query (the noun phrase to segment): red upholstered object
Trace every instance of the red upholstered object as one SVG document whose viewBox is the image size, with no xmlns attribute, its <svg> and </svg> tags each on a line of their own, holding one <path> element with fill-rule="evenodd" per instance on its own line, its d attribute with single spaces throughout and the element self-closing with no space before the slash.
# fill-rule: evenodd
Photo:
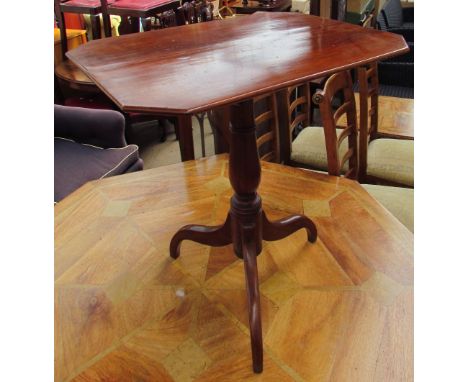
<svg viewBox="0 0 468 382">
<path fill-rule="evenodd" d="M 101 5 L 101 1 L 99 0 L 69 0 L 65 2 L 65 4 L 70 6 L 74 6 L 81 7 L 79 6 L 86 7 L 100 7 Z"/>
<path fill-rule="evenodd" d="M 109 8 L 122 8 L 136 10 L 140 10 L 144 11 L 149 10 L 170 2 L 170 0 L 115 0 Z"/>
</svg>

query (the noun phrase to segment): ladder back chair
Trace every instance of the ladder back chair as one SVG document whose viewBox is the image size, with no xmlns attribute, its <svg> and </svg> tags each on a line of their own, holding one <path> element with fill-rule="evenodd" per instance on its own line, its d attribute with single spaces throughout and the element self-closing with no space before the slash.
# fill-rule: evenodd
<svg viewBox="0 0 468 382">
<path fill-rule="evenodd" d="M 349 70 L 332 75 L 326 82 L 324 89 L 316 92 L 312 98 L 314 103 L 319 106 L 323 122 L 327 157 L 328 171 L 329 175 L 339 176 L 344 173 L 345 178 L 357 179 L 358 175 L 358 144 L 356 114 L 356 108 L 354 96 L 352 89 L 353 85 Z M 333 102 L 340 92 L 342 95 L 343 103 L 335 110 Z M 341 129 L 338 128 L 337 123 L 343 115 L 346 115 L 346 126 Z M 346 138 L 348 145 L 347 150 L 339 150 Z M 348 164 L 347 169 L 345 169 L 345 164 Z"/>
<path fill-rule="evenodd" d="M 81 13 L 91 12 L 94 9 L 92 5 L 93 3 L 96 7 L 95 12 L 101 11 L 101 7 L 96 6 L 96 1 L 90 0 L 70 0 L 66 2 L 62 2 L 61 0 L 54 0 L 54 10 L 60 32 L 60 36 L 62 55 L 63 60 L 54 69 L 54 73 L 60 86 L 60 87 L 64 86 L 72 91 L 77 91 L 81 93 L 91 94 L 95 95 L 100 93 L 100 91 L 91 79 L 65 56 L 68 49 L 68 45 L 64 12 Z M 101 34 L 96 32 L 96 36 Z"/>
<path fill-rule="evenodd" d="M 311 106 L 310 84 L 306 82 L 298 85 L 289 87 L 278 92 L 278 114 L 280 126 L 281 158 L 284 163 L 292 166 L 306 168 L 318 171 L 328 171 L 328 161 L 326 147 L 324 127 L 311 125 Z M 346 149 L 344 145 L 340 145 L 340 150 L 341 154 L 345 153 Z M 337 95 L 341 96 L 341 92 Z M 338 129 L 342 127 L 337 126 Z"/>
<path fill-rule="evenodd" d="M 257 138 L 256 143 L 260 158 L 260 160 L 279 163 L 280 161 L 280 154 L 279 131 L 277 112 L 277 103 L 275 93 L 270 93 L 253 98 L 254 108 L 254 122 L 256 129 L 256 134 Z"/>
<path fill-rule="evenodd" d="M 367 182 L 408 187 L 414 187 L 414 141 L 410 140 L 386 138 L 380 138 L 378 130 L 378 114 L 379 102 L 378 77 L 377 62 L 373 64 L 361 67 L 357 69 L 358 80 L 359 84 L 360 132 L 360 163 L 359 178 L 361 182 Z"/>
<path fill-rule="evenodd" d="M 359 157 L 356 121 L 357 123 L 355 100 L 352 89 L 352 83 L 349 70 L 332 75 L 327 81 L 324 90 L 316 93 L 313 97 L 314 102 L 319 105 L 324 125 L 329 174 L 339 176 L 343 174 L 343 166 L 345 162 L 349 162 L 349 170 L 343 175 L 354 180 L 358 178 Z M 409 188 L 362 184 L 362 186 L 394 216 L 412 232 L 414 229 L 414 190 Z M 331 103 L 339 90 L 343 90 L 345 101 L 336 111 Z M 336 130 L 336 122 L 344 112 L 346 115 L 346 122 L 343 131 Z M 340 153 L 339 147 L 347 137 L 348 143 L 348 149 L 344 154 Z"/>
</svg>

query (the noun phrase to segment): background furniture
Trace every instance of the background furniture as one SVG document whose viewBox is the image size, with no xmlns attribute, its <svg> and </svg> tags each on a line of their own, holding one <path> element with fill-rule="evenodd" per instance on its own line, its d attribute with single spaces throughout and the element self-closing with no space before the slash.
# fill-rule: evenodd
<svg viewBox="0 0 468 382">
<path fill-rule="evenodd" d="M 103 15 L 117 15 L 121 16 L 124 22 L 128 17 L 134 20 L 131 22 L 132 26 L 133 32 L 139 32 L 140 24 L 141 19 L 143 31 L 147 31 L 151 29 L 151 17 L 155 17 L 156 15 L 170 10 L 174 10 L 179 6 L 180 2 L 179 0 L 111 0 L 113 1 L 105 0 L 101 0 L 102 4 Z"/>
<path fill-rule="evenodd" d="M 83 15 L 85 14 L 90 15 L 91 31 L 92 39 L 97 39 L 101 38 L 101 20 L 100 15 L 102 12 L 101 0 L 59 0 L 60 6 L 60 12 L 73 13 Z M 109 34 L 105 36 L 110 38 L 110 19 L 103 17 L 102 20 L 104 24 L 104 32 L 109 31 Z M 56 10 L 56 14 L 59 12 Z M 65 52 L 68 49 L 64 49 Z"/>
<path fill-rule="evenodd" d="M 87 42 L 86 30 L 66 29 L 67 43 L 67 47 L 70 49 L 76 48 L 78 46 Z M 64 55 L 62 51 L 62 46 L 61 42 L 60 31 L 58 28 L 54 28 L 54 67 L 64 61 Z"/>
<path fill-rule="evenodd" d="M 190 119 L 191 114 L 231 104 L 231 136 L 229 177 L 234 191 L 229 212 L 223 225 L 212 227 L 193 225 L 182 227 L 171 240 L 170 256 L 177 259 L 182 241 L 189 240 L 209 245 L 220 246 L 232 243 L 236 255 L 244 260 L 248 298 L 253 368 L 254 372 L 262 372 L 263 366 L 262 335 L 256 258 L 262 248 L 262 240 L 273 241 L 282 239 L 302 228 L 306 228 L 309 243 L 316 241 L 316 227 L 307 216 L 297 214 L 270 222 L 261 207 L 261 198 L 256 192 L 260 182 L 261 172 L 256 139 L 252 97 L 275 91 L 289 85 L 332 74 L 344 67 L 353 67 L 403 53 L 409 49 L 401 36 L 296 13 L 259 12 L 247 17 L 234 18 L 220 22 L 194 24 L 188 27 L 168 29 L 143 34 L 135 38 L 131 35 L 123 39 L 109 39 L 81 46 L 69 53 L 70 57 L 81 65 L 117 103 L 124 110 L 173 113 L 186 121 L 179 133 L 180 137 L 190 137 L 190 153 L 193 159 L 193 143 Z M 188 67 L 198 76 L 189 82 L 186 76 L 179 75 Z M 158 92 L 139 91 L 143 86 L 151 88 L 151 81 L 157 81 Z M 212 35 L 224 36 L 223 44 L 212 44 Z M 226 79 L 231 77 L 236 68 L 240 74 L 226 87 Z M 313 44 L 309 40 L 316 34 L 320 40 Z M 248 53 L 237 53 L 248 48 Z M 151 45 L 160 49 L 147 49 Z M 185 54 L 189 46 L 191 55 Z M 231 65 L 225 65 L 228 57 Z M 289 68 L 280 72 L 277 68 Z M 173 45 L 174 39 L 181 43 Z M 110 59 L 113 65 L 107 65 Z"/>
<path fill-rule="evenodd" d="M 229 7 L 235 10 L 236 14 L 251 14 L 258 11 L 269 12 L 290 12 L 292 4 L 292 0 L 279 0 L 267 2 L 263 2 L 255 0 L 248 0 L 246 4 L 243 0 L 236 0 L 229 3 Z"/>
<path fill-rule="evenodd" d="M 138 155 L 138 147 L 134 145 L 127 145 L 124 136 L 125 122 L 123 117 L 119 112 L 113 111 L 66 107 L 55 104 L 54 109 L 54 201 L 58 202 L 87 182 L 93 180 L 135 171 L 142 170 L 143 162 Z"/>
<path fill-rule="evenodd" d="M 244 381 L 251 379 L 249 334 L 243 263 L 232 255 L 232 247 L 210 248 L 191 242 L 184 243 L 185 256 L 174 262 L 167 259 L 167 249 L 173 231 L 195 220 L 210 225 L 221 224 L 229 207 L 230 191 L 227 156 L 223 155 L 91 182 L 55 206 L 55 365 L 55 380 L 157 381 L 176 380 Z M 279 217 L 289 213 L 305 213 L 318 224 L 320 242 L 307 245 L 304 232 L 299 232 L 281 241 L 266 243 L 258 261 L 262 317 L 265 330 L 265 365 L 262 378 L 268 381 L 316 380 L 325 375 L 336 381 L 386 381 L 390 375 L 397 381 L 410 381 L 413 374 L 413 235 L 353 180 L 262 162 L 262 191 L 266 213 Z"/>
<path fill-rule="evenodd" d="M 407 140 L 383 138 L 378 138 L 378 99 L 379 95 L 378 68 L 376 62 L 368 66 L 364 66 L 358 69 L 360 112 L 360 174 L 359 178 L 361 182 L 377 183 L 410 187 L 414 186 L 414 140 Z"/>
<path fill-rule="evenodd" d="M 380 29 L 395 33 L 402 34 L 407 42 L 414 42 L 414 7 L 402 7 L 400 0 L 387 0 L 383 5 L 381 12 L 383 16 L 383 23 L 379 22 Z"/>
<path fill-rule="evenodd" d="M 377 115 L 377 100 L 373 96 L 369 114 L 362 113 L 358 132 L 355 101 L 353 94 L 351 76 L 349 71 L 345 71 L 333 75 L 328 79 L 324 90 L 314 94 L 313 100 L 320 105 L 320 111 L 323 119 L 328 167 L 328 174 L 338 176 L 343 175 L 351 179 L 358 179 L 362 160 L 366 160 L 367 146 L 367 133 L 366 124 L 362 121 L 370 116 L 374 125 Z M 409 188 L 391 187 L 376 185 L 367 185 L 362 186 L 385 207 L 413 233 L 414 227 L 414 190 Z M 344 92 L 344 99 L 341 105 L 337 108 L 332 104 L 339 92 Z M 337 129 L 337 121 L 346 113 L 346 122 L 343 129 Z M 387 156 L 383 158 L 387 160 L 386 165 L 390 166 L 400 159 Z M 372 89 L 375 89 L 376 76 L 372 76 Z M 360 80 L 366 68 L 359 68 Z M 361 104 L 362 110 L 369 110 L 365 106 L 363 101 Z M 398 157 L 400 150 L 395 150 L 395 156 Z M 359 151 L 358 148 L 358 135 L 359 137 Z M 411 141 L 398 141 L 402 142 L 413 142 Z"/>
</svg>

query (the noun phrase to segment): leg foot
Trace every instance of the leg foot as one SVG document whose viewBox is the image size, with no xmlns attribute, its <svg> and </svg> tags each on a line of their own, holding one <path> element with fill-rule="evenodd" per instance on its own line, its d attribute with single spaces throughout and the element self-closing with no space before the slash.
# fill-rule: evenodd
<svg viewBox="0 0 468 382">
<path fill-rule="evenodd" d="M 262 338 L 261 317 L 260 300 L 258 276 L 256 256 L 257 258 L 256 247 L 255 230 L 250 228 L 244 228 L 241 232 L 241 237 L 243 257 L 249 310 L 249 321 L 250 329 L 253 370 L 256 373 L 261 373 L 263 369 L 263 351 Z"/>
<path fill-rule="evenodd" d="M 317 237 L 317 230 L 314 223 L 307 217 L 303 215 L 295 215 L 272 222 L 269 221 L 264 212 L 263 213 L 262 217 L 263 231 L 263 239 L 267 241 L 274 241 L 282 239 L 302 228 L 306 229 L 308 236 L 308 241 L 311 243 L 315 242 Z"/>
<path fill-rule="evenodd" d="M 173 259 L 177 259 L 180 254 L 180 245 L 183 240 L 190 240 L 199 243 L 212 246 L 222 246 L 230 244 L 232 242 L 231 237 L 231 229 L 230 214 L 223 225 L 215 226 L 212 227 L 199 225 L 187 225 L 181 228 L 173 237 L 170 243 L 170 255 Z"/>
</svg>

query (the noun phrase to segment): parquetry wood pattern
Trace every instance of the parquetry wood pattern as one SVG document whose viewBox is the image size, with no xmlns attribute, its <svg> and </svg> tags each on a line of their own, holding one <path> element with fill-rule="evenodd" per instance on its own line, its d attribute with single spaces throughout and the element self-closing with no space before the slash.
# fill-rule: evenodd
<svg viewBox="0 0 468 382">
<path fill-rule="evenodd" d="M 55 380 L 63 381 L 411 381 L 413 373 L 413 235 L 353 181 L 263 162 L 262 180 L 259 191 L 263 198 L 263 207 L 271 220 L 302 212 L 316 223 L 319 235 L 316 244 L 308 244 L 305 231 L 301 230 L 282 240 L 265 243 L 258 259 L 264 345 L 264 369 L 261 375 L 252 373 L 248 319 L 243 262 L 233 255 L 233 246 L 214 248 L 190 242 L 182 242 L 183 255 L 175 261 L 169 258 L 169 241 L 179 227 L 189 223 L 222 224 L 227 213 L 232 192 L 229 182 L 227 156 L 217 156 L 88 183 L 55 206 Z"/>
</svg>

